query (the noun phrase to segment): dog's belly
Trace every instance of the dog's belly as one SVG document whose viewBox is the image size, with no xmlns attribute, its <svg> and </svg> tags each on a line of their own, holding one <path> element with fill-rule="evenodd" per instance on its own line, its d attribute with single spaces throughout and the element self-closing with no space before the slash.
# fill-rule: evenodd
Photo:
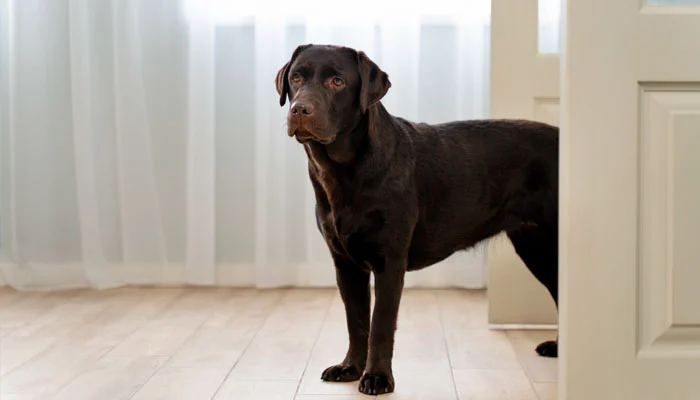
<svg viewBox="0 0 700 400">
<path fill-rule="evenodd" d="M 408 261 L 408 271 L 420 270 L 433 265 L 447 258 L 456 252 L 466 249 L 479 242 L 479 240 L 467 240 L 459 242 L 442 243 L 433 239 L 426 239 L 422 240 L 414 240 L 409 250 Z"/>
<path fill-rule="evenodd" d="M 497 215 L 492 218 L 481 221 L 474 217 L 463 220 L 452 219 L 429 223 L 419 223 L 415 229 L 408 256 L 408 271 L 419 270 L 431 266 L 447 258 L 456 252 L 470 249 L 475 245 L 507 229 L 520 223 L 517 219 Z"/>
</svg>

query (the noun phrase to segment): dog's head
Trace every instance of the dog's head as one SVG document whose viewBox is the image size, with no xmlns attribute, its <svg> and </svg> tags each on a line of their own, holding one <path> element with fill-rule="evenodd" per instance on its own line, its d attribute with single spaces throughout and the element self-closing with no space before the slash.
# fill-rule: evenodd
<svg viewBox="0 0 700 400">
<path fill-rule="evenodd" d="M 287 99 L 291 102 L 287 118 L 288 134 L 301 143 L 315 141 L 324 144 L 332 143 L 343 132 L 348 132 L 357 125 L 369 107 L 381 100 L 391 86 L 388 76 L 363 52 L 346 47 L 326 45 L 307 45 L 297 47 L 289 60 L 278 72 L 276 78 L 276 86 L 280 99 L 280 105 L 284 106 Z"/>
</svg>

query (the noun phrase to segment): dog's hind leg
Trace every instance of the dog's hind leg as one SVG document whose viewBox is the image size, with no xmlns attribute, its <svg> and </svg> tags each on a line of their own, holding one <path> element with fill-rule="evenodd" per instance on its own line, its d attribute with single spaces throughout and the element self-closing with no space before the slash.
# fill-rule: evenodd
<svg viewBox="0 0 700 400">
<path fill-rule="evenodd" d="M 507 232 L 516 252 L 537 280 L 544 285 L 549 292 L 558 308 L 558 233 L 556 229 L 549 230 L 541 227 L 524 226 Z M 540 344 L 535 350 L 538 354 L 545 357 L 558 357 L 558 341 L 548 341 Z"/>
</svg>

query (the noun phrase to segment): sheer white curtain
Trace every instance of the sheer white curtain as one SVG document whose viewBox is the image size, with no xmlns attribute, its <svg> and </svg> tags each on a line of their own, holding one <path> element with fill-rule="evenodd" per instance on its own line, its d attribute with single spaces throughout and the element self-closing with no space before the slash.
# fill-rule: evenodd
<svg viewBox="0 0 700 400">
<path fill-rule="evenodd" d="M 487 116 L 489 0 L 463 0 L 457 8 L 448 1 L 431 2 L 432 14 L 423 13 L 418 3 L 357 1 L 354 16 L 323 2 L 167 0 L 0 0 L 0 273 L 5 283 L 20 289 L 102 288 L 128 284 L 172 284 L 278 286 L 334 286 L 334 269 L 313 218 L 313 200 L 303 148 L 285 135 L 284 115 L 272 80 L 296 46 L 306 42 L 344 44 L 366 51 L 389 75 L 393 85 L 384 102 L 390 112 L 410 119 L 431 122 Z M 426 270 L 409 274 L 406 286 L 479 287 L 485 286 L 485 255 L 483 245 Z"/>
</svg>

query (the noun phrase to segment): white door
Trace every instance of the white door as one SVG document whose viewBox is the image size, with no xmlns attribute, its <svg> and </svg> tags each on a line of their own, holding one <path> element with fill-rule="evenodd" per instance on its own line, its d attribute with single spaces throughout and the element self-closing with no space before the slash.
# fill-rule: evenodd
<svg viewBox="0 0 700 400">
<path fill-rule="evenodd" d="M 542 121 L 555 125 L 559 124 L 559 57 L 557 50 L 559 0 L 492 0 L 491 25 L 491 78 L 490 117 L 495 118 L 522 118 Z M 513 328 L 554 326 L 557 322 L 557 310 L 548 292 L 532 275 L 517 255 L 504 234 L 489 242 L 488 267 L 489 322 L 492 327 L 503 328 Z"/>
<path fill-rule="evenodd" d="M 560 278 L 561 301 L 560 376 L 560 400 L 700 400 L 700 186 L 700 0 L 667 1 L 652 0 L 568 0 L 562 92 Z M 664 6 L 673 3 L 695 4 L 684 6 Z"/>
</svg>

